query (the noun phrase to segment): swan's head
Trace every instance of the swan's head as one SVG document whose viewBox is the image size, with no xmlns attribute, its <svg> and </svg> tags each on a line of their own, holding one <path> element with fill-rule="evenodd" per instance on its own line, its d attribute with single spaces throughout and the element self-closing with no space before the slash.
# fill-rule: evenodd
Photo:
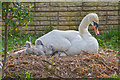
<svg viewBox="0 0 120 80">
<path fill-rule="evenodd" d="M 39 50 L 43 50 L 44 45 L 43 44 L 41 40 L 39 39 L 38 38 L 35 42 L 35 47 L 39 49 Z"/>
<path fill-rule="evenodd" d="M 98 27 L 99 21 L 98 15 L 95 13 L 91 13 L 87 15 L 89 16 L 88 19 L 90 23 L 91 23 L 94 28 L 95 34 L 98 35 L 99 35 Z"/>
</svg>

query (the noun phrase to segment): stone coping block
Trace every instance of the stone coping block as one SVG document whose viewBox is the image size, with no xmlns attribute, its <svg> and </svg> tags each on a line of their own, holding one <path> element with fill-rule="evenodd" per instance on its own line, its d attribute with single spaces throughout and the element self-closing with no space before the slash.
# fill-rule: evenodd
<svg viewBox="0 0 120 80">
<path fill-rule="evenodd" d="M 119 2 L 119 0 L 0 0 L 3 2 Z"/>
</svg>

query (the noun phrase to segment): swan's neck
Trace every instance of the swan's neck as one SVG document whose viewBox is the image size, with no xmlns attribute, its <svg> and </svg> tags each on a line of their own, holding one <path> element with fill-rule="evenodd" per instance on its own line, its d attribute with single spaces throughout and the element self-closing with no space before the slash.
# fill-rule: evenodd
<svg viewBox="0 0 120 80">
<path fill-rule="evenodd" d="M 82 20 L 80 25 L 79 26 L 79 31 L 81 36 L 86 35 L 91 35 L 88 31 L 89 24 L 92 22 L 88 21 L 88 16 L 87 16 L 82 19 L 84 20 Z"/>
</svg>

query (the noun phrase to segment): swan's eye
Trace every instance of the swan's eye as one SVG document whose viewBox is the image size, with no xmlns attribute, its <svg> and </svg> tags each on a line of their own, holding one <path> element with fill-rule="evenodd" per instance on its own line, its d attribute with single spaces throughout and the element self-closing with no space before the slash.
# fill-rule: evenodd
<svg viewBox="0 0 120 80">
<path fill-rule="evenodd" d="M 93 21 L 94 25 L 95 27 L 96 25 L 96 29 L 98 27 L 98 23 L 97 23 Z"/>
</svg>

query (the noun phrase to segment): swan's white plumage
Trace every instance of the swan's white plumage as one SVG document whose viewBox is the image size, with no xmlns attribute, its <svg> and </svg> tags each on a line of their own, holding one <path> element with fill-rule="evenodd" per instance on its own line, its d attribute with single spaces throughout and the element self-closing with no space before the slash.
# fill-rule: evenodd
<svg viewBox="0 0 120 80">
<path fill-rule="evenodd" d="M 93 22 L 94 21 L 98 23 L 99 20 L 97 14 L 93 13 L 91 13 L 89 14 L 83 18 L 83 19 L 79 27 L 79 31 L 70 30 L 66 31 L 58 30 L 54 30 L 46 34 L 39 38 L 45 46 L 52 44 L 53 44 L 52 46 L 54 47 L 56 51 L 65 51 L 67 55 L 74 55 L 82 53 L 82 51 L 84 51 L 90 53 L 97 53 L 98 51 L 98 43 L 97 41 L 88 31 L 89 24 Z"/>
</svg>

